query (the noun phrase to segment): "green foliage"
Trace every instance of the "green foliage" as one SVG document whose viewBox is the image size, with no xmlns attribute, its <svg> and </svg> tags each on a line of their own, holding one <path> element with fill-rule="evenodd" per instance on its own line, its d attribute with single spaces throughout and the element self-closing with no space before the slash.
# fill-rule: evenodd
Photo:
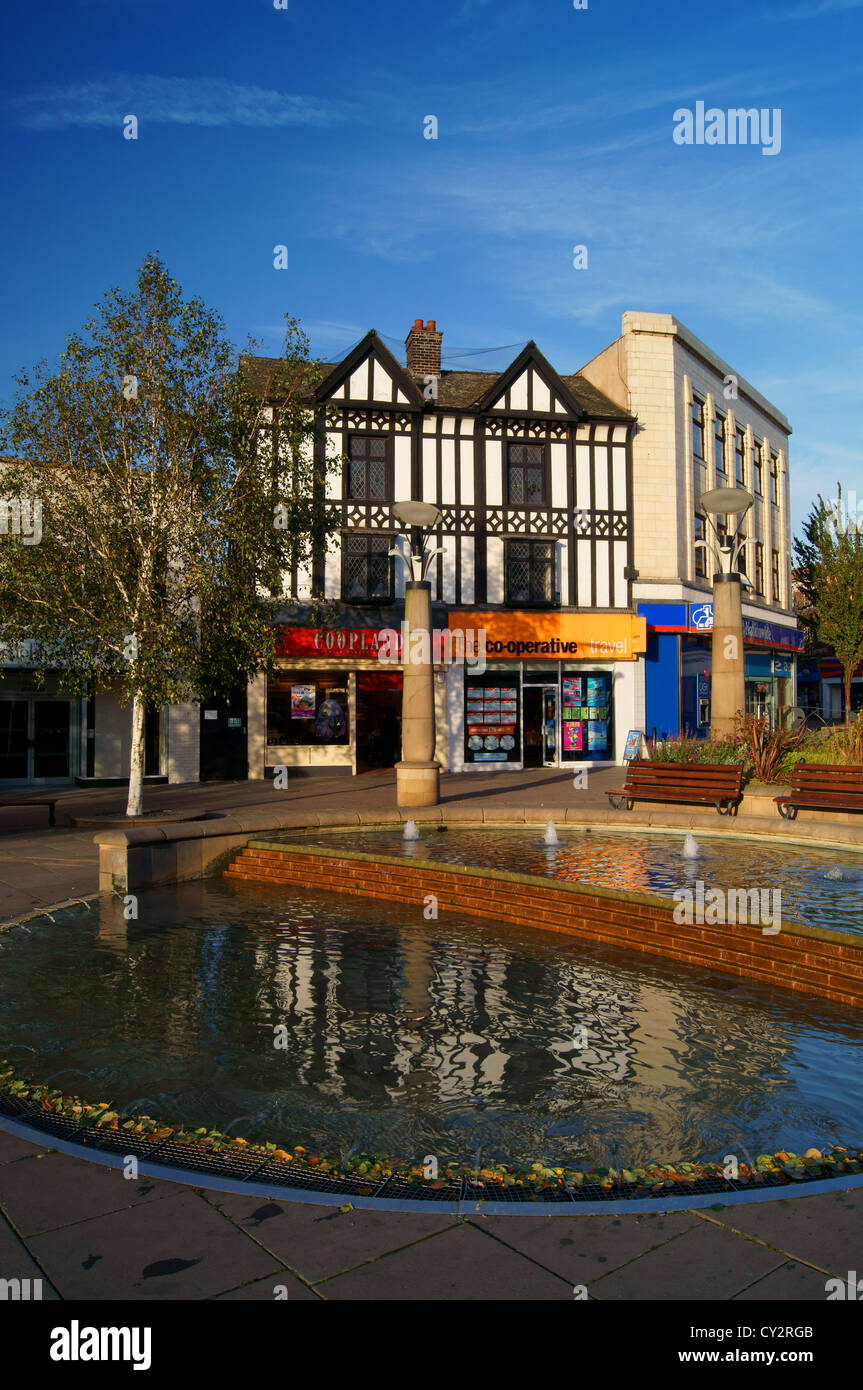
<svg viewBox="0 0 863 1390">
<path fill-rule="evenodd" d="M 853 671 L 863 658 L 863 534 L 856 518 L 845 510 L 841 485 L 837 483 L 837 498 L 834 503 L 828 502 L 820 495 L 804 525 L 802 539 L 795 538 L 794 545 L 798 582 L 809 616 L 804 619 L 817 640 L 832 647 L 844 673 L 846 722 L 850 724 L 850 687 Z"/>
<path fill-rule="evenodd" d="M 664 739 L 648 740 L 648 756 L 659 761 L 728 764 L 734 764 L 743 760 L 741 749 L 730 739 L 715 741 L 708 739 L 697 739 L 687 734 Z"/>
<path fill-rule="evenodd" d="M 158 256 L 146 257 L 131 293 L 110 289 L 80 333 L 71 335 L 54 371 L 45 362 L 19 376 L 16 402 L 3 418 L 0 493 L 40 500 L 42 519 L 41 544 L 7 535 L 0 546 L 0 640 L 38 671 L 61 667 L 64 687 L 74 693 L 110 685 L 124 704 L 163 704 L 224 692 L 268 665 L 273 653 L 275 624 L 283 601 L 276 589 L 280 573 L 308 560 L 335 525 L 313 457 L 317 426 L 306 400 L 321 376 L 296 321 L 287 318 L 285 349 L 262 397 L 247 386 L 245 365 L 225 336 L 221 318 L 196 298 L 186 300 Z"/>
<path fill-rule="evenodd" d="M 746 751 L 746 759 L 753 780 L 760 783 L 769 783 L 777 780 L 778 772 L 783 760 L 800 749 L 805 739 L 805 731 L 801 729 L 786 728 L 781 726 L 772 728 L 766 716 L 748 713 L 738 717 L 735 723 L 735 742 Z"/>
</svg>

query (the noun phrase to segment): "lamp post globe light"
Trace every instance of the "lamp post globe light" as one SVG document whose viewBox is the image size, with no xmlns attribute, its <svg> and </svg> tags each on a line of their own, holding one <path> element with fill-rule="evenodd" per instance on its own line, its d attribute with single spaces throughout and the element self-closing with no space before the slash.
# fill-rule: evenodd
<svg viewBox="0 0 863 1390">
<path fill-rule="evenodd" d="M 706 540 L 697 541 L 696 546 L 711 550 L 719 566 L 713 577 L 713 615 L 711 693 L 711 738 L 721 739 L 733 733 L 735 716 L 745 711 L 745 667 L 743 639 L 741 590 L 744 583 L 748 585 L 737 569 L 739 557 L 747 545 L 754 543 L 754 538 L 746 539 L 739 536 L 738 531 L 744 515 L 754 504 L 754 496 L 743 487 L 713 489 L 701 495 L 699 505 L 716 541 L 716 545 Z M 727 518 L 727 528 L 721 535 L 713 517 Z"/>
<path fill-rule="evenodd" d="M 431 587 L 425 576 L 434 558 L 442 548 L 426 549 L 426 537 L 441 521 L 443 513 L 433 504 L 406 500 L 392 506 L 392 516 L 408 533 L 408 559 L 400 548 L 387 552 L 402 562 L 406 571 L 404 629 L 401 761 L 396 764 L 398 806 L 417 807 L 438 804 L 440 764 L 434 759 L 436 740 L 434 698 L 434 675 L 431 618 Z M 415 633 L 425 634 L 417 641 L 410 640 Z"/>
</svg>

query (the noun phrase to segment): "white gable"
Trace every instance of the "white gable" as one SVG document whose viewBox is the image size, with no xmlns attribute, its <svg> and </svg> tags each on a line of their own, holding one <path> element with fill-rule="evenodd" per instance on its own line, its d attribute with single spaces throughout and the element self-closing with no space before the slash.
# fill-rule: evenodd
<svg viewBox="0 0 863 1390">
<path fill-rule="evenodd" d="M 549 384 L 533 364 L 529 364 L 525 369 L 497 399 L 490 408 L 494 410 L 530 411 L 539 414 L 569 414 L 568 409 L 551 388 Z"/>
<path fill-rule="evenodd" d="M 371 349 L 367 356 L 358 363 L 346 381 L 332 393 L 332 399 L 362 401 L 372 401 L 383 404 L 408 404 L 408 398 L 383 363 Z"/>
</svg>

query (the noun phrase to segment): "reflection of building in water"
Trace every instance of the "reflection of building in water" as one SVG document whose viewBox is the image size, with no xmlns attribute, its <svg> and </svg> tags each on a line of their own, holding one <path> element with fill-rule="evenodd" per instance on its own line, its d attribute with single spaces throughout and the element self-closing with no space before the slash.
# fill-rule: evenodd
<svg viewBox="0 0 863 1390">
<path fill-rule="evenodd" d="M 573 842 L 566 838 L 554 850 L 537 847 L 524 872 L 567 881 L 589 883 L 599 886 L 620 888 L 626 891 L 639 892 L 655 891 L 643 850 L 628 844 L 620 845 L 588 835 L 583 835 Z"/>
</svg>

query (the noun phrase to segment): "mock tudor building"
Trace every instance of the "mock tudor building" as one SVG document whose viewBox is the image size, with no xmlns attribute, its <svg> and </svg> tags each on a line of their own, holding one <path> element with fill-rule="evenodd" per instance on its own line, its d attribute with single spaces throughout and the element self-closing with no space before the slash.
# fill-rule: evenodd
<svg viewBox="0 0 863 1390">
<path fill-rule="evenodd" d="M 504 372 L 446 371 L 441 366 L 441 333 L 433 322 L 416 321 L 406 339 L 405 368 L 372 330 L 341 363 L 330 365 L 314 399 L 322 424 L 320 452 L 346 460 L 327 486 L 341 526 L 335 543 L 306 569 L 287 577 L 294 605 L 281 635 L 279 675 L 255 682 L 248 696 L 249 775 L 274 766 L 338 766 L 357 771 L 398 761 L 401 671 L 379 660 L 380 634 L 400 628 L 405 573 L 391 554 L 403 532 L 392 513 L 393 503 L 413 499 L 435 504 L 443 517 L 428 543 L 439 551 L 430 571 L 435 628 L 485 634 L 486 669 L 442 662 L 437 673 L 438 761 L 450 770 L 582 765 L 618 761 L 629 729 L 643 721 L 638 660 L 645 647 L 645 623 L 633 609 L 631 479 L 633 416 L 580 375 L 560 376 L 531 341 Z M 327 629 L 316 627 L 303 604 L 316 595 L 339 604 L 339 617 Z M 265 380 L 274 365 L 267 359 L 251 359 L 251 377 Z"/>
<path fill-rule="evenodd" d="M 740 568 L 748 583 L 743 600 L 746 706 L 778 722 L 796 705 L 796 658 L 804 643 L 792 608 L 788 471 L 789 422 L 782 413 L 675 318 L 667 314 L 625 312 L 620 337 L 583 368 L 580 374 L 638 420 L 633 445 L 634 601 L 647 622 L 647 650 L 644 662 L 645 731 L 707 735 L 710 717 L 710 693 L 713 555 L 694 543 L 706 536 L 698 504 L 700 494 L 717 487 L 744 486 L 756 499 L 743 524 L 744 534 L 754 542 L 741 553 Z"/>
</svg>

